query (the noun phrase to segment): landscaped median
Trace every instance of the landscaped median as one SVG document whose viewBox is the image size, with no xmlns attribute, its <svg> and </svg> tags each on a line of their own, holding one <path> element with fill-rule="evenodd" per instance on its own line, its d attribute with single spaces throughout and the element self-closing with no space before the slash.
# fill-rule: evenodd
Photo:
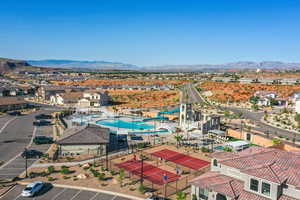
<svg viewBox="0 0 300 200">
<path fill-rule="evenodd" d="M 29 179 L 25 179 L 17 183 L 27 185 L 29 182 L 40 181 L 48 182 L 52 184 L 56 187 L 60 187 L 76 189 L 85 190 L 104 193 L 125 197 L 131 199 L 144 199 L 146 195 L 138 191 L 139 183 L 134 183 L 126 177 L 122 177 L 122 186 L 120 182 L 122 172 L 116 171 L 105 171 L 105 164 L 96 162 L 94 163 L 88 163 L 83 165 L 69 166 L 64 166 L 34 167 L 28 170 Z"/>
</svg>

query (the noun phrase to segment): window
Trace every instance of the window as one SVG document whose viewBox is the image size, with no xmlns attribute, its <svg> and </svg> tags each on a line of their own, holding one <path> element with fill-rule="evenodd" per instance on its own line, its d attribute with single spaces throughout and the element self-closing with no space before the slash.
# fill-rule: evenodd
<svg viewBox="0 0 300 200">
<path fill-rule="evenodd" d="M 258 180 L 252 179 L 250 179 L 250 189 L 254 191 L 258 192 L 258 187 L 259 183 Z"/>
<path fill-rule="evenodd" d="M 216 167 L 218 166 L 218 162 L 215 158 L 213 161 L 213 166 L 217 166 Z"/>
<path fill-rule="evenodd" d="M 203 199 L 207 200 L 208 198 L 208 193 L 209 193 L 208 189 L 200 188 L 199 189 L 199 196 L 202 200 Z"/>
<path fill-rule="evenodd" d="M 216 200 L 227 200 L 226 196 L 223 195 L 218 193 L 216 196 Z"/>
<path fill-rule="evenodd" d="M 270 196 L 270 186 L 271 188 L 270 184 L 262 182 L 262 194 L 269 196 Z"/>
<path fill-rule="evenodd" d="M 247 133 L 246 138 L 247 141 L 251 141 L 251 134 Z"/>
</svg>

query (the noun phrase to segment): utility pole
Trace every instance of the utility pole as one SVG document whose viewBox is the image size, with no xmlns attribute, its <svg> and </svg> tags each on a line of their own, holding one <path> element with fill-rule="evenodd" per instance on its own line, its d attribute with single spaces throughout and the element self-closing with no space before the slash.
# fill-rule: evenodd
<svg viewBox="0 0 300 200">
<path fill-rule="evenodd" d="M 106 170 L 108 170 L 108 147 L 106 143 Z"/>
<path fill-rule="evenodd" d="M 141 155 L 141 179 L 140 183 L 143 187 L 143 180 L 144 166 L 144 157 L 142 153 Z"/>
<path fill-rule="evenodd" d="M 26 170 L 25 178 L 28 178 L 28 172 L 27 167 L 28 169 L 27 158 L 27 148 L 25 148 L 25 172 Z"/>
</svg>

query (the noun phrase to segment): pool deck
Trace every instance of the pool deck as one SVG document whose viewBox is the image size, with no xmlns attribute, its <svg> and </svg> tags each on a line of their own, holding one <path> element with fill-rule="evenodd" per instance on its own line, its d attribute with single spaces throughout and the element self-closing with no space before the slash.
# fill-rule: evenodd
<svg viewBox="0 0 300 200">
<path fill-rule="evenodd" d="M 164 122 L 152 121 L 143 121 L 144 119 L 148 119 L 142 117 L 131 115 L 133 116 L 123 115 L 117 115 L 114 113 L 110 111 L 105 108 L 103 108 L 102 113 L 97 114 L 83 115 L 77 115 L 79 116 L 74 115 L 71 120 L 73 122 L 82 123 L 86 124 L 87 123 L 98 125 L 105 127 L 110 128 L 111 131 L 116 133 L 119 134 L 130 134 L 130 132 L 135 132 L 135 134 L 166 134 L 170 133 L 174 131 L 176 126 L 177 126 L 177 123 Z M 134 121 L 138 121 L 143 124 L 156 128 L 144 129 L 139 129 L 121 128 L 107 125 L 103 124 L 97 124 L 98 121 L 104 121 L 107 120 L 109 121 L 114 120 L 121 120 L 130 123 Z M 160 130 L 165 129 L 169 131 L 167 132 L 163 132 Z M 152 133 L 155 132 L 157 133 Z"/>
</svg>

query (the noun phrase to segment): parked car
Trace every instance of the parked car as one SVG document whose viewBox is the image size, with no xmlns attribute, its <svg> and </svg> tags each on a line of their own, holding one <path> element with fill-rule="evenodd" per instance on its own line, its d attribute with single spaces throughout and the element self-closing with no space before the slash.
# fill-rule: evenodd
<svg viewBox="0 0 300 200">
<path fill-rule="evenodd" d="M 8 115 L 15 116 L 20 116 L 21 114 L 21 112 L 19 111 L 11 111 L 13 112 L 8 112 Z"/>
<path fill-rule="evenodd" d="M 21 155 L 24 159 L 25 157 L 29 158 L 39 158 L 43 156 L 43 152 L 41 152 L 36 150 L 30 149 L 32 150 L 25 150 Z"/>
<path fill-rule="evenodd" d="M 42 114 L 38 114 L 40 115 L 36 115 L 35 118 L 35 119 L 39 120 L 44 119 L 52 119 L 53 118 L 52 115 Z"/>
<path fill-rule="evenodd" d="M 44 126 L 51 125 L 51 122 L 46 120 L 40 120 L 33 122 L 33 125 L 36 126 Z"/>
<path fill-rule="evenodd" d="M 41 144 L 51 144 L 53 143 L 53 139 L 52 137 L 40 136 L 36 136 L 33 140 L 34 143 L 38 145 Z"/>
<path fill-rule="evenodd" d="M 27 185 L 23 191 L 22 190 L 21 196 L 26 197 L 32 197 L 40 191 L 41 191 L 41 189 L 45 186 L 45 182 L 37 181 L 32 183 L 31 183 Z"/>
</svg>

